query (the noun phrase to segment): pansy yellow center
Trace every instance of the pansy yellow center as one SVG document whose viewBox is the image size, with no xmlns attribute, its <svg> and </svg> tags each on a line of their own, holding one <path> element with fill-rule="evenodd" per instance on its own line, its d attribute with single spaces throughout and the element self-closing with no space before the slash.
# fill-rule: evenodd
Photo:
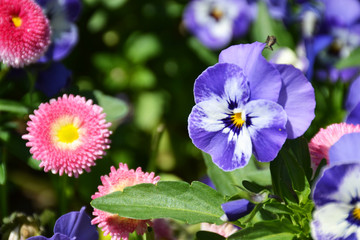
<svg viewBox="0 0 360 240">
<path fill-rule="evenodd" d="M 72 124 L 67 124 L 69 125 L 62 126 L 58 131 L 57 136 L 60 142 L 67 143 L 71 143 L 79 138 L 79 134 L 78 130 L 79 130 L 77 127 Z"/>
<path fill-rule="evenodd" d="M 20 27 L 22 23 L 22 19 L 18 16 L 13 16 L 12 19 L 12 21 L 15 26 L 16 27 Z"/>
<path fill-rule="evenodd" d="M 245 116 L 242 115 L 244 115 L 243 112 L 237 112 L 235 113 L 231 116 L 231 120 L 233 124 L 237 127 L 241 127 L 245 122 Z"/>
<path fill-rule="evenodd" d="M 218 21 L 222 18 L 223 14 L 223 12 L 217 8 L 215 8 L 210 12 L 210 16 L 212 17 L 217 21 Z"/>
<path fill-rule="evenodd" d="M 360 220 L 360 208 L 356 207 L 355 207 L 352 212 L 353 217 L 358 220 Z"/>
</svg>

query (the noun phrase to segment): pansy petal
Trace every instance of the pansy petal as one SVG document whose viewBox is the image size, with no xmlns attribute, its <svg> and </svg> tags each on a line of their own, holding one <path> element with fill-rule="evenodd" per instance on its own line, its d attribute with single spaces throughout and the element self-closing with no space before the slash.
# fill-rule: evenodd
<svg viewBox="0 0 360 240">
<path fill-rule="evenodd" d="M 360 101 L 360 96 L 359 92 L 360 86 L 360 77 L 359 77 L 355 79 L 350 86 L 346 102 L 345 107 L 348 112 L 350 112 L 357 106 Z"/>
<path fill-rule="evenodd" d="M 78 39 L 78 30 L 75 24 L 71 24 L 71 26 L 68 31 L 64 31 L 59 38 L 54 39 L 53 43 L 52 54 L 52 59 L 56 61 L 62 60 L 64 58 L 70 53 L 73 48 L 77 43 Z"/>
<path fill-rule="evenodd" d="M 52 97 L 56 94 L 63 88 L 67 86 L 70 80 L 71 76 L 71 71 L 67 69 L 64 65 L 59 62 L 53 62 L 47 68 L 43 70 L 38 72 L 37 80 L 35 85 L 36 89 L 40 90 L 41 91 L 48 97 Z"/>
<path fill-rule="evenodd" d="M 285 127 L 287 120 L 286 112 L 284 110 L 280 105 L 274 102 L 265 100 L 254 100 L 247 103 L 245 107 L 246 117 L 246 124 L 250 134 L 253 145 L 253 152 L 258 161 L 265 162 L 271 161 L 276 157 L 278 153 L 285 141 L 287 137 L 287 135 Z"/>
<path fill-rule="evenodd" d="M 54 228 L 54 233 L 60 233 L 70 237 L 72 240 L 75 236 L 77 240 L 94 240 L 98 239 L 98 233 L 95 226 L 91 224 L 91 218 L 87 215 L 85 211 L 85 207 L 82 207 L 80 211 L 72 212 L 66 214 L 61 216 L 56 222 Z"/>
<path fill-rule="evenodd" d="M 262 56 L 262 51 L 265 47 L 265 43 L 256 42 L 251 44 L 243 44 L 232 46 L 222 51 L 219 56 L 219 63 L 230 63 L 238 65 L 239 67 L 243 69 L 244 73 L 248 80 L 250 86 L 251 92 L 251 100 L 260 99 L 265 99 L 277 102 L 282 83 L 280 74 L 277 69 Z"/>
<path fill-rule="evenodd" d="M 70 238 L 70 237 L 63 234 L 57 233 L 55 233 L 51 238 L 47 238 L 42 236 L 38 236 L 27 238 L 27 240 L 72 240 L 72 238 Z M 95 240 L 95 238 L 94 238 L 91 240 Z"/>
<path fill-rule="evenodd" d="M 332 25 L 343 26 L 349 26 L 355 22 L 355 21 L 359 20 L 360 4 L 358 0 L 344 0 L 340 1 L 336 0 L 322 0 L 325 4 L 325 16 L 328 22 L 328 24 Z"/>
<path fill-rule="evenodd" d="M 225 171 L 231 171 L 246 166 L 252 154 L 252 146 L 251 139 L 248 132 L 246 128 L 243 128 L 238 135 L 234 135 L 232 139 L 229 142 L 229 134 L 220 133 L 214 136 L 208 146 L 204 151 L 210 154 L 214 163 L 220 168 Z"/>
<path fill-rule="evenodd" d="M 68 20 L 73 22 L 76 21 L 81 11 L 81 1 L 79 0 L 63 0 L 64 8 L 67 15 Z"/>
<path fill-rule="evenodd" d="M 288 136 L 288 138 L 293 139 L 298 137 L 302 135 L 307 130 L 315 116 L 314 109 L 315 111 L 315 95 L 314 90 L 311 84 L 307 79 L 302 73 L 302 72 L 291 65 L 275 65 L 279 71 L 281 75 L 283 83 L 278 102 L 283 107 L 286 112 L 288 120 L 286 125 L 286 129 Z"/>
<path fill-rule="evenodd" d="M 246 79 L 241 68 L 233 64 L 228 64 L 225 63 L 221 64 L 216 64 L 213 66 L 208 68 L 197 78 L 195 82 L 194 89 L 195 102 L 197 103 L 208 100 L 217 96 L 222 97 L 226 96 L 233 100 L 239 100 L 246 101 L 249 96 L 249 90 Z"/>
<path fill-rule="evenodd" d="M 358 125 L 356 124 L 360 124 L 360 101 L 353 109 L 349 114 L 346 119 L 346 123 L 353 124 Z"/>
<path fill-rule="evenodd" d="M 325 169 L 315 185 L 313 193 L 313 199 L 317 207 L 318 206 L 322 206 L 329 203 L 334 202 L 338 202 L 350 203 L 356 200 L 360 200 L 360 186 L 358 182 L 360 178 L 360 164 L 353 163 L 347 164 L 335 165 L 329 168 Z"/>
<path fill-rule="evenodd" d="M 348 204 L 342 203 L 330 203 L 318 208 L 314 212 L 313 216 L 313 220 L 311 223 L 311 227 L 312 237 L 317 240 L 327 240 L 332 239 L 336 240 L 345 239 L 358 239 L 356 238 L 346 238 L 357 232 L 358 226 L 353 226 L 346 220 L 353 207 L 353 206 Z"/>
<path fill-rule="evenodd" d="M 330 165 L 340 164 L 347 163 L 360 163 L 360 153 L 359 149 L 360 143 L 360 133 L 350 133 L 343 135 L 334 145 L 333 144 L 329 150 Z"/>
<path fill-rule="evenodd" d="M 232 201 L 222 204 L 221 206 L 227 218 L 227 221 L 235 221 L 240 218 L 245 216 L 251 212 L 255 206 L 254 204 L 250 202 L 246 199 L 241 199 Z"/>
</svg>

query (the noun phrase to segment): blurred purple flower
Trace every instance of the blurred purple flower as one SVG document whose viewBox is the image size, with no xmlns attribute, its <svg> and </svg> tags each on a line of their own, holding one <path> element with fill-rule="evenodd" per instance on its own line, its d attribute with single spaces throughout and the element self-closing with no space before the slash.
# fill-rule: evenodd
<svg viewBox="0 0 360 240">
<path fill-rule="evenodd" d="M 80 211 L 76 211 L 68 213 L 60 217 L 56 222 L 54 228 L 54 234 L 51 238 L 47 238 L 42 236 L 31 237 L 27 240 L 75 240 L 73 239 L 80 240 L 96 240 L 99 238 L 96 226 L 91 225 L 91 220 L 89 216 L 85 213 L 85 207 L 82 207 Z"/>
<path fill-rule="evenodd" d="M 346 163 L 348 164 L 335 165 L 329 168 L 325 169 L 315 185 L 313 193 L 313 198 L 315 205 L 315 210 L 313 214 L 313 219 L 311 223 L 311 231 L 313 239 L 322 240 L 326 240 L 331 239 L 335 240 L 346 239 L 359 239 L 360 223 L 360 186 L 359 182 L 360 174 L 360 163 Z"/>
<path fill-rule="evenodd" d="M 256 8 L 255 4 L 250 4 L 246 1 L 232 0 L 192 0 L 185 9 L 183 18 L 186 28 L 198 38 L 202 44 L 212 49 L 219 49 L 229 44 L 232 38 L 244 35 L 248 30 L 250 24 L 256 13 Z"/>
<path fill-rule="evenodd" d="M 286 0 L 265 0 L 266 3 L 270 14 L 274 19 L 281 20 L 288 16 L 288 1 Z"/>
<path fill-rule="evenodd" d="M 266 44 L 256 42 L 251 44 L 236 45 L 222 51 L 219 57 L 219 63 L 205 70 L 196 80 L 194 88 L 195 101 L 196 105 L 193 108 L 188 120 L 188 128 L 190 137 L 196 147 L 211 155 L 215 164 L 223 170 L 228 171 L 243 167 L 247 164 L 253 153 L 258 161 L 265 162 L 271 161 L 276 157 L 278 152 L 287 138 L 295 138 L 303 134 L 309 126 L 314 116 L 315 101 L 314 96 L 314 91 L 311 85 L 299 70 L 289 65 L 279 65 L 268 63 L 261 53 Z"/>
<path fill-rule="evenodd" d="M 225 221 L 236 221 L 236 220 L 245 216 L 251 212 L 254 208 L 255 204 L 252 203 L 245 199 L 241 199 L 232 201 L 222 204 L 221 206 L 225 214 L 222 216 L 222 220 Z"/>
<path fill-rule="evenodd" d="M 345 105 L 345 109 L 346 109 L 348 113 L 346 121 L 347 123 L 360 124 L 360 96 L 359 92 L 360 86 L 360 77 L 357 77 L 351 84 L 349 88 L 348 94 Z"/>
<path fill-rule="evenodd" d="M 36 89 L 40 90 L 41 91 L 48 97 L 52 97 L 58 93 L 59 91 L 68 85 L 71 77 L 71 71 L 67 69 L 64 65 L 59 62 L 52 62 L 51 64 L 44 69 L 39 70 L 37 74 L 37 80 L 35 85 Z"/>
<path fill-rule="evenodd" d="M 341 1 L 335 0 L 320 0 L 315 2 L 315 6 L 308 3 L 304 3 L 302 18 L 303 32 L 306 50 L 310 65 L 307 75 L 310 80 L 313 75 L 313 67 L 317 56 L 322 67 L 328 73 L 324 77 L 328 78 L 332 81 L 337 81 L 339 78 L 344 81 L 349 81 L 358 73 L 360 69 L 347 69 L 339 70 L 335 69 L 334 64 L 340 59 L 346 58 L 356 48 L 360 46 L 360 2 L 357 0 L 345 0 Z"/>
<path fill-rule="evenodd" d="M 59 61 L 66 57 L 70 52 L 76 44 L 78 40 L 78 31 L 77 27 L 74 23 L 80 13 L 81 9 L 81 0 L 35 0 L 43 9 L 45 13 L 50 21 L 51 28 L 52 32 L 52 42 L 44 56 L 40 58 L 39 62 L 55 61 Z"/>
</svg>

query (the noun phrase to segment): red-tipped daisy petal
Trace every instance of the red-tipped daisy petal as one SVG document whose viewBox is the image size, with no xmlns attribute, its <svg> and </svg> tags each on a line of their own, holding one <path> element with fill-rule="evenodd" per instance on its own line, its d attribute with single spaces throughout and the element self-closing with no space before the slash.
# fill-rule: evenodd
<svg viewBox="0 0 360 240">
<path fill-rule="evenodd" d="M 319 132 L 313 137 L 309 143 L 309 149 L 312 163 L 312 169 L 316 170 L 322 159 L 326 159 L 329 165 L 329 151 L 330 147 L 334 144 L 345 134 L 356 132 L 360 132 L 360 125 L 356 125 L 344 123 L 338 123 L 327 126 L 326 129 L 321 128 Z"/>
<path fill-rule="evenodd" d="M 95 160 L 105 155 L 105 149 L 109 148 L 109 137 L 112 132 L 107 129 L 112 124 L 105 121 L 105 114 L 100 106 L 93 104 L 91 100 L 86 101 L 84 97 L 69 95 L 65 94 L 57 99 L 51 99 L 49 103 L 42 103 L 39 107 L 39 109 L 34 111 L 34 115 L 29 116 L 31 120 L 27 123 L 28 134 L 21 137 L 28 140 L 26 146 L 31 147 L 30 152 L 33 156 L 33 158 L 41 161 L 40 167 L 44 167 L 45 172 L 51 171 L 61 175 L 65 173 L 70 176 L 74 175 L 76 177 L 83 172 L 84 169 L 89 172 L 91 166 L 95 166 Z"/>
<path fill-rule="evenodd" d="M 154 173 L 144 173 L 139 166 L 135 171 L 133 169 L 129 170 L 127 165 L 120 163 L 118 169 L 112 166 L 111 171 L 108 176 L 102 176 L 101 179 L 103 185 L 98 186 L 99 191 L 92 195 L 92 199 L 94 199 L 116 191 L 122 191 L 126 187 L 142 183 L 151 183 L 156 184 L 160 180 L 160 176 L 154 177 Z M 140 235 L 144 234 L 149 226 L 152 224 L 150 220 L 140 220 L 121 217 L 117 215 L 95 209 L 94 208 L 93 215 L 97 217 L 92 220 L 92 224 L 97 224 L 101 228 L 105 235 L 111 234 L 112 240 L 128 240 L 129 234 L 135 231 Z"/>
<path fill-rule="evenodd" d="M 0 60 L 4 63 L 13 67 L 21 67 L 37 61 L 42 56 L 49 46 L 51 37 L 50 25 L 48 20 L 42 11 L 41 7 L 32 0 L 0 0 Z"/>
</svg>

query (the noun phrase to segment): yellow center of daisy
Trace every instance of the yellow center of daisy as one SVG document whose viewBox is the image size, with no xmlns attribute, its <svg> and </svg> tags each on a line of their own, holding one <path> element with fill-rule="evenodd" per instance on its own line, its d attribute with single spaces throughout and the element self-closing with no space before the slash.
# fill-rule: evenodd
<svg viewBox="0 0 360 240">
<path fill-rule="evenodd" d="M 245 122 L 245 114 L 242 113 L 244 112 L 237 112 L 235 113 L 231 116 L 231 120 L 233 124 L 237 127 L 242 127 L 242 126 Z"/>
<path fill-rule="evenodd" d="M 67 143 L 71 143 L 79 138 L 79 132 L 77 127 L 72 124 L 68 124 L 68 125 L 63 126 L 58 130 L 57 135 L 58 138 L 60 142 Z"/>
<path fill-rule="evenodd" d="M 20 17 L 18 16 L 13 16 L 12 19 L 12 21 L 15 26 L 16 27 L 20 27 L 22 23 L 22 21 Z"/>
<path fill-rule="evenodd" d="M 51 126 L 51 131 L 50 133 L 52 141 L 54 145 L 61 149 L 67 150 L 72 149 L 74 150 L 82 144 L 82 136 L 84 136 L 86 130 L 82 125 L 79 118 L 75 116 L 62 116 L 53 122 Z"/>
<path fill-rule="evenodd" d="M 352 212 L 353 217 L 358 220 L 360 220 L 360 208 L 356 207 L 355 207 Z"/>
</svg>

